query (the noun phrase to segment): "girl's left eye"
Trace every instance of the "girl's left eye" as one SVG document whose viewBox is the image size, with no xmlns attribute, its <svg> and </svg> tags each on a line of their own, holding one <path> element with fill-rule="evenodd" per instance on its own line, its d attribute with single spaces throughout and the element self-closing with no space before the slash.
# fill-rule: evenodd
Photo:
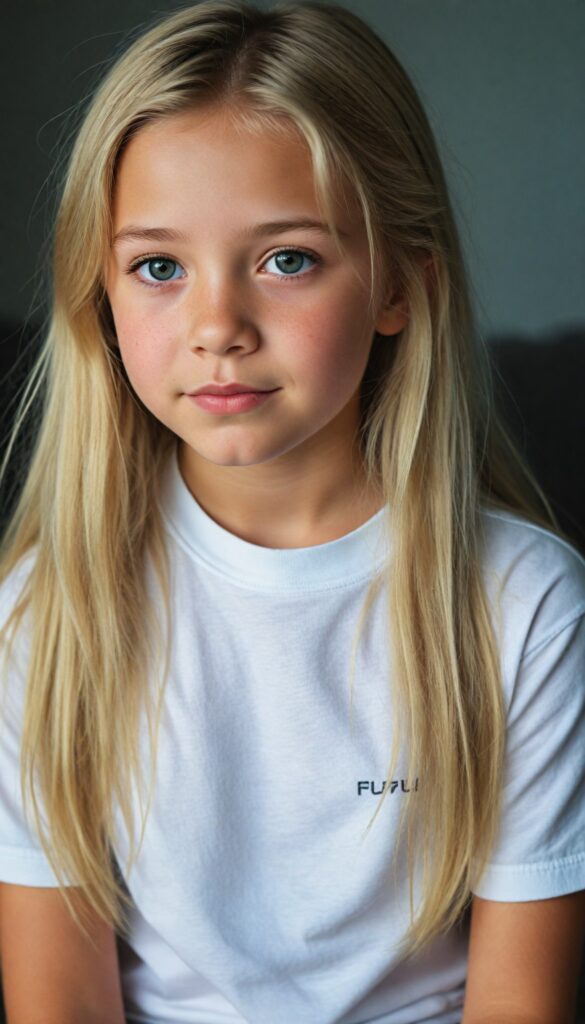
<svg viewBox="0 0 585 1024">
<path fill-rule="evenodd" d="M 145 256 L 131 263 L 125 273 L 137 275 L 141 283 L 151 287 L 159 287 L 167 282 L 179 280 L 184 274 L 176 275 L 176 271 L 182 268 L 178 262 L 168 257 L 161 255 Z M 303 260 L 308 259 L 315 265 L 322 262 L 321 257 L 302 249 L 290 248 L 283 248 L 273 253 L 264 263 L 274 260 L 278 269 L 285 272 L 281 274 L 269 273 L 283 280 L 307 276 L 310 271 L 300 274 L 296 272 Z M 151 279 L 145 279 L 138 272 L 143 267 L 147 267 Z"/>
<path fill-rule="evenodd" d="M 274 259 L 279 270 L 285 270 L 284 278 L 295 278 L 300 276 L 304 277 L 307 273 L 299 274 L 293 273 L 298 267 L 299 260 L 308 259 L 315 265 L 322 262 L 322 258 L 305 250 L 299 249 L 283 248 L 272 254 L 265 263 L 267 263 Z M 276 277 L 282 277 L 279 273 Z"/>
</svg>

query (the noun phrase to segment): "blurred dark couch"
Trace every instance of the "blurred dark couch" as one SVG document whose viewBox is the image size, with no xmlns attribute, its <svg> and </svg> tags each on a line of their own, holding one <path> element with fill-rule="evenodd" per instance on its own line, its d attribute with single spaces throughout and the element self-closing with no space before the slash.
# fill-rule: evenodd
<svg viewBox="0 0 585 1024">
<path fill-rule="evenodd" d="M 532 341 L 525 337 L 508 336 L 489 339 L 495 377 L 497 401 L 531 468 L 553 507 L 561 527 L 578 550 L 585 556 L 585 324 L 583 328 L 560 331 L 556 335 Z M 14 394 L 24 380 L 37 344 L 32 327 L 24 330 L 18 325 L 0 324 L 0 432 L 2 451 L 6 444 L 6 435 L 14 414 Z M 7 486 L 0 496 L 0 528 L 4 525 L 16 492 L 16 475 L 13 469 L 8 476 Z M 585 961 L 584 957 L 576 1024 L 585 1024 Z M 22 449 L 12 461 L 24 463 L 26 452 Z M 4 1019 L 0 1004 L 0 1022 Z M 17 370 L 9 374 L 16 362 Z"/>
<path fill-rule="evenodd" d="M 562 528 L 581 554 L 585 555 L 585 323 L 582 328 L 560 331 L 557 335 L 533 342 L 526 338 L 502 337 L 490 339 L 497 395 L 501 409 L 529 464 L 550 502 Z"/>
</svg>

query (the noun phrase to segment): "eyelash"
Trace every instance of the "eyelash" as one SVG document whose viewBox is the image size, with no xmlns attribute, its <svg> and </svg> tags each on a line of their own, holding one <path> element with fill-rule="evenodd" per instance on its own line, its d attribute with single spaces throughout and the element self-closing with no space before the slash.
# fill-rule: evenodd
<svg viewBox="0 0 585 1024">
<path fill-rule="evenodd" d="M 175 282 L 172 280 L 166 281 L 161 281 L 157 283 L 145 280 L 138 276 L 137 271 L 144 265 L 155 259 L 166 259 L 178 266 L 182 266 L 179 262 L 169 257 L 162 253 L 154 253 L 139 258 L 131 263 L 125 271 L 126 274 L 135 275 L 139 283 L 149 287 L 160 288 Z M 293 253 L 302 255 L 307 257 L 313 261 L 317 266 L 323 262 L 322 258 L 307 250 L 300 248 L 283 247 L 276 250 L 269 255 L 264 262 L 267 262 L 280 253 Z M 305 271 L 307 272 L 290 275 L 273 275 L 278 280 L 294 280 L 308 276 L 313 271 Z"/>
</svg>

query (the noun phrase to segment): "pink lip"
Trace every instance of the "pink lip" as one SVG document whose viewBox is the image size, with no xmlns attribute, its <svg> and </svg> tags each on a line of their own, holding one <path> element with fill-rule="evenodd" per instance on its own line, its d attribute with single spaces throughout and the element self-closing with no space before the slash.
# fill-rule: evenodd
<svg viewBox="0 0 585 1024">
<path fill-rule="evenodd" d="M 214 394 L 222 396 L 226 396 L 243 393 L 259 393 L 265 391 L 270 391 L 276 389 L 256 389 L 246 385 L 236 382 L 224 385 L 218 385 L 212 384 L 204 385 L 188 395 Z"/>
<path fill-rule="evenodd" d="M 280 389 L 274 389 L 273 391 L 259 392 L 242 392 L 230 395 L 221 395 L 205 393 L 201 394 L 188 395 L 191 401 L 201 408 L 213 414 L 236 413 L 254 409 L 262 404 Z"/>
</svg>

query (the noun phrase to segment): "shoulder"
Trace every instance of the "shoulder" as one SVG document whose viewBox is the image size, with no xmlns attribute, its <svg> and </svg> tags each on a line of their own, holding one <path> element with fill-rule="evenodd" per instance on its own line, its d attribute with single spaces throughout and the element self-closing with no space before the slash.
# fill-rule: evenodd
<svg viewBox="0 0 585 1024">
<path fill-rule="evenodd" d="M 560 585 L 573 594 L 574 598 L 585 606 L 585 560 L 577 549 L 551 531 L 530 522 L 519 515 L 483 508 L 481 517 L 484 552 L 484 566 L 487 574 L 520 586 L 525 584 L 534 585 L 543 590 Z"/>
<path fill-rule="evenodd" d="M 483 508 L 481 518 L 481 542 L 483 575 L 497 630 L 507 649 L 514 648 L 515 656 L 520 659 L 545 644 L 585 615 L 585 560 L 575 548 L 551 531 L 531 523 L 518 514 Z"/>
</svg>

